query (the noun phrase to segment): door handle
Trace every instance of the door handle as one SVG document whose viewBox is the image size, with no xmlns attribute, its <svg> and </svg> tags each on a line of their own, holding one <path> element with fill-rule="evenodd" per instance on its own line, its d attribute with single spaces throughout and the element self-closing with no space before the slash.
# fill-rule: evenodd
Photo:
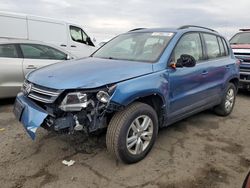
<svg viewBox="0 0 250 188">
<path fill-rule="evenodd" d="M 28 65 L 27 69 L 37 69 L 37 67 L 33 65 Z"/>
<path fill-rule="evenodd" d="M 230 66 L 228 65 L 226 65 L 226 69 L 230 69 Z"/>
<path fill-rule="evenodd" d="M 77 46 L 74 45 L 72 45 L 70 46 L 75 48 Z"/>
<path fill-rule="evenodd" d="M 207 75 L 208 73 L 208 71 L 204 71 L 203 70 L 202 75 Z"/>
<path fill-rule="evenodd" d="M 59 45 L 62 47 L 68 47 L 64 44 Z"/>
</svg>

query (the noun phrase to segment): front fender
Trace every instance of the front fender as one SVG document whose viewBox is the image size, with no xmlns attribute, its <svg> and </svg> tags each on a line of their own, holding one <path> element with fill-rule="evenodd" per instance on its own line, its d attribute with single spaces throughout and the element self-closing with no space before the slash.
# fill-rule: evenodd
<svg viewBox="0 0 250 188">
<path fill-rule="evenodd" d="M 137 99 L 143 97 L 148 96 L 154 94 L 156 94 L 160 96 L 165 104 L 167 103 L 168 99 L 168 73 L 165 69 L 165 71 L 156 72 L 151 74 L 146 75 L 132 79 L 128 80 L 118 83 L 115 91 L 111 97 L 111 101 L 120 104 L 124 106 L 126 106 Z"/>
</svg>

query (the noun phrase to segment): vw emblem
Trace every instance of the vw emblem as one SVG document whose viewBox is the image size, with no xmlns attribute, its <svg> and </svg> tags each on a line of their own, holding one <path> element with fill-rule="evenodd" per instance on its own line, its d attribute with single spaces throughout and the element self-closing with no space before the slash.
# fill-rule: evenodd
<svg viewBox="0 0 250 188">
<path fill-rule="evenodd" d="M 32 88 L 32 84 L 27 84 L 26 88 L 25 89 L 26 93 L 29 94 Z"/>
</svg>

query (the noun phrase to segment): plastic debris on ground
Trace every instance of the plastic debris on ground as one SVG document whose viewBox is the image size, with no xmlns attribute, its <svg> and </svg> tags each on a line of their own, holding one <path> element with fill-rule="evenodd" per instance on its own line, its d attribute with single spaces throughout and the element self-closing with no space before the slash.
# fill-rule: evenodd
<svg viewBox="0 0 250 188">
<path fill-rule="evenodd" d="M 74 165 L 75 161 L 73 160 L 68 160 L 70 161 L 64 160 L 63 159 L 62 163 L 67 166 L 71 166 Z"/>
</svg>

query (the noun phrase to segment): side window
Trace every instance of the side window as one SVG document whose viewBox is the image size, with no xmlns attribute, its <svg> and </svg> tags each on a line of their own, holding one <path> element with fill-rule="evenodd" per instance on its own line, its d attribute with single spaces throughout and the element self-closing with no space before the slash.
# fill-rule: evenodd
<svg viewBox="0 0 250 188">
<path fill-rule="evenodd" d="M 0 45 L 0 57 L 13 58 L 18 58 L 18 55 L 15 45 L 11 44 L 4 44 Z"/>
<path fill-rule="evenodd" d="M 203 34 L 206 46 L 208 58 L 211 59 L 215 58 L 220 57 L 220 50 L 219 45 L 217 39 L 218 38 L 214 35 L 208 34 Z"/>
<path fill-rule="evenodd" d="M 229 54 L 229 49 L 227 43 L 226 44 L 225 39 L 222 39 L 223 44 L 225 49 L 226 56 L 230 55 Z"/>
<path fill-rule="evenodd" d="M 20 44 L 20 47 L 22 51 L 24 58 L 33 59 L 43 59 L 60 60 L 64 60 L 67 58 L 67 54 L 64 53 L 58 50 L 48 46 L 36 44 Z"/>
<path fill-rule="evenodd" d="M 194 57 L 196 61 L 202 60 L 203 59 L 202 48 L 200 37 L 201 36 L 197 33 L 191 33 L 189 34 L 185 34 L 180 40 L 176 46 L 173 52 L 172 57 L 172 61 L 177 62 L 177 59 L 179 59 L 181 55 L 186 54 L 190 55 Z"/>
<path fill-rule="evenodd" d="M 224 56 L 226 56 L 225 48 L 224 47 L 221 37 L 217 37 L 219 44 L 221 54 L 222 58 Z"/>
<path fill-rule="evenodd" d="M 73 41 L 81 43 L 86 43 L 87 37 L 87 35 L 81 30 L 83 29 L 74 26 L 70 26 L 70 34 Z"/>
</svg>

